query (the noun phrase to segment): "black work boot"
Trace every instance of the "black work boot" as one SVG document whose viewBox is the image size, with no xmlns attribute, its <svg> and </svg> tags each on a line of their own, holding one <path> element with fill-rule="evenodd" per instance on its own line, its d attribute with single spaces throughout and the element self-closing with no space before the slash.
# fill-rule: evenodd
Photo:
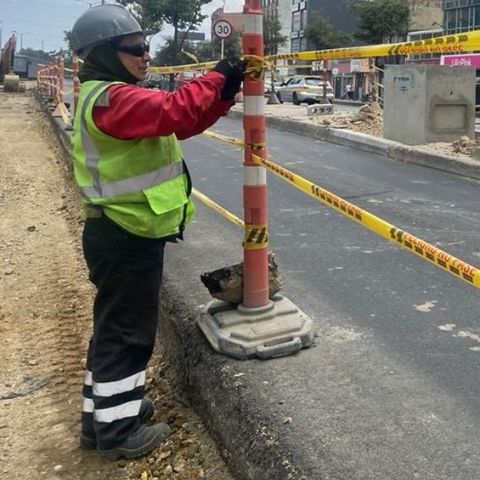
<svg viewBox="0 0 480 480">
<path fill-rule="evenodd" d="M 133 432 L 121 443 L 112 449 L 104 450 L 98 449 L 98 451 L 101 456 L 110 460 L 116 460 L 122 458 L 130 459 L 140 457 L 148 453 L 163 442 L 170 432 L 170 429 L 166 423 L 159 423 L 151 426 L 140 425 L 138 429 Z"/>
<path fill-rule="evenodd" d="M 141 404 L 140 408 L 139 415 L 138 415 L 140 423 L 145 423 L 150 420 L 154 412 L 153 403 L 148 397 L 144 397 Z M 97 441 L 95 436 L 86 435 L 86 434 L 82 432 L 80 440 L 80 447 L 85 450 L 92 450 L 96 449 L 97 445 Z"/>
</svg>

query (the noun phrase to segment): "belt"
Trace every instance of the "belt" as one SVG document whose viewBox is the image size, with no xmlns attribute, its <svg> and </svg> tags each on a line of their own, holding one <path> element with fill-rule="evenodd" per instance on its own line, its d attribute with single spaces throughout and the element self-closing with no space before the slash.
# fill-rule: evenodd
<svg viewBox="0 0 480 480">
<path fill-rule="evenodd" d="M 103 215 L 103 208 L 100 206 L 90 204 L 86 204 L 84 210 L 86 219 L 87 218 L 101 218 Z"/>
</svg>

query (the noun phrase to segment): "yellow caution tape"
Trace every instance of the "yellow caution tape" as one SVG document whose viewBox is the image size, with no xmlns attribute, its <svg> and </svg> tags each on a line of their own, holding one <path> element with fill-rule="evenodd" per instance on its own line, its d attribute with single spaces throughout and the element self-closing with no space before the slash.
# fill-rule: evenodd
<svg viewBox="0 0 480 480">
<path fill-rule="evenodd" d="M 180 72 L 195 71 L 210 69 L 216 65 L 217 61 L 210 61 L 212 62 L 197 63 L 193 64 L 172 66 L 156 67 L 149 67 L 148 70 L 149 73 L 160 74 L 168 74 Z"/>
<path fill-rule="evenodd" d="M 462 53 L 480 50 L 480 30 L 476 30 L 459 34 L 443 36 L 416 41 L 352 47 L 273 55 L 262 57 L 250 55 L 244 55 L 248 63 L 247 72 L 256 78 L 260 78 L 264 67 L 271 67 L 278 60 L 301 60 L 306 61 L 363 58 L 368 58 L 398 55 L 423 54 L 446 53 Z M 149 67 L 148 72 L 158 74 L 166 74 L 189 71 L 206 70 L 213 68 L 217 61 L 184 65 L 157 67 Z M 310 68 L 306 65 L 289 65 L 296 68 Z"/>
<path fill-rule="evenodd" d="M 243 228 L 244 226 L 244 222 L 233 214 L 225 209 L 205 195 L 194 188 L 192 188 L 192 195 L 209 207 L 216 211 L 221 215 L 235 224 Z"/>
<path fill-rule="evenodd" d="M 361 224 L 370 230 L 392 242 L 397 244 L 425 260 L 445 270 L 473 286 L 480 288 L 480 271 L 467 263 L 410 234 L 343 199 L 278 165 L 267 159 L 252 155 L 255 162 L 264 166 L 278 176 L 313 198 L 327 206 L 334 209 L 348 218 Z"/>
<path fill-rule="evenodd" d="M 244 228 L 243 248 L 247 250 L 254 250 L 268 247 L 268 239 L 269 237 L 266 225 L 245 225 L 244 221 L 225 209 L 205 195 L 194 188 L 192 188 L 192 195 L 207 206 L 211 208 L 222 216 L 238 226 Z"/>
<path fill-rule="evenodd" d="M 244 144 L 243 140 L 237 139 L 236 138 L 223 135 L 213 132 L 209 130 L 207 130 L 203 132 L 203 134 L 211 138 L 212 138 L 243 148 Z"/>
<path fill-rule="evenodd" d="M 323 50 L 266 56 L 265 60 L 269 61 L 286 60 L 299 60 L 340 59 L 378 57 L 396 55 L 422 54 L 443 53 L 459 53 L 480 50 L 480 30 L 477 30 L 469 32 L 409 42 L 405 42 L 390 44 L 371 45 L 365 46 Z"/>
<path fill-rule="evenodd" d="M 254 250 L 266 248 L 268 247 L 268 242 L 269 236 L 266 225 L 256 225 L 246 224 L 244 230 L 243 248 L 247 250 Z"/>
<path fill-rule="evenodd" d="M 444 270 L 475 287 L 480 288 L 480 270 L 436 247 L 406 232 L 376 216 L 343 199 L 268 159 L 252 154 L 252 158 L 256 163 L 265 167 L 276 175 L 319 202 L 337 211 L 346 217 L 364 226 L 375 233 L 400 246 L 423 259 Z M 208 136 L 237 146 L 245 144 L 241 140 L 209 132 Z M 260 235 L 257 230 L 255 239 Z"/>
<path fill-rule="evenodd" d="M 183 47 L 181 50 L 182 53 L 190 58 L 197 64 L 199 63 L 198 58 L 193 54 L 184 50 L 183 51 Z"/>
</svg>

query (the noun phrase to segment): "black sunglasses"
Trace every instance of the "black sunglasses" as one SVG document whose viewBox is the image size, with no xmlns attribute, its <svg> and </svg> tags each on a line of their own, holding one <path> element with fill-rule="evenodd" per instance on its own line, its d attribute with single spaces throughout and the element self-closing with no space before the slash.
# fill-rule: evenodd
<svg viewBox="0 0 480 480">
<path fill-rule="evenodd" d="M 147 54 L 150 50 L 150 46 L 149 44 L 144 42 L 145 43 L 134 45 L 122 45 L 114 44 L 115 49 L 118 51 L 126 53 L 133 55 L 137 57 L 142 57 L 146 52 Z"/>
</svg>

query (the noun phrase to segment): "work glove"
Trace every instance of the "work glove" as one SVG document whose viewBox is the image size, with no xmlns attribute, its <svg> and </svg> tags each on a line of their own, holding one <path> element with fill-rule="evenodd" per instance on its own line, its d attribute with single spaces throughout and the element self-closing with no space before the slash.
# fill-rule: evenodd
<svg viewBox="0 0 480 480">
<path fill-rule="evenodd" d="M 221 59 L 213 69 L 226 77 L 226 80 L 220 95 L 222 100 L 232 100 L 236 94 L 240 91 L 241 84 L 244 78 L 245 70 L 248 62 L 237 59 L 230 60 L 226 59 Z"/>
</svg>

